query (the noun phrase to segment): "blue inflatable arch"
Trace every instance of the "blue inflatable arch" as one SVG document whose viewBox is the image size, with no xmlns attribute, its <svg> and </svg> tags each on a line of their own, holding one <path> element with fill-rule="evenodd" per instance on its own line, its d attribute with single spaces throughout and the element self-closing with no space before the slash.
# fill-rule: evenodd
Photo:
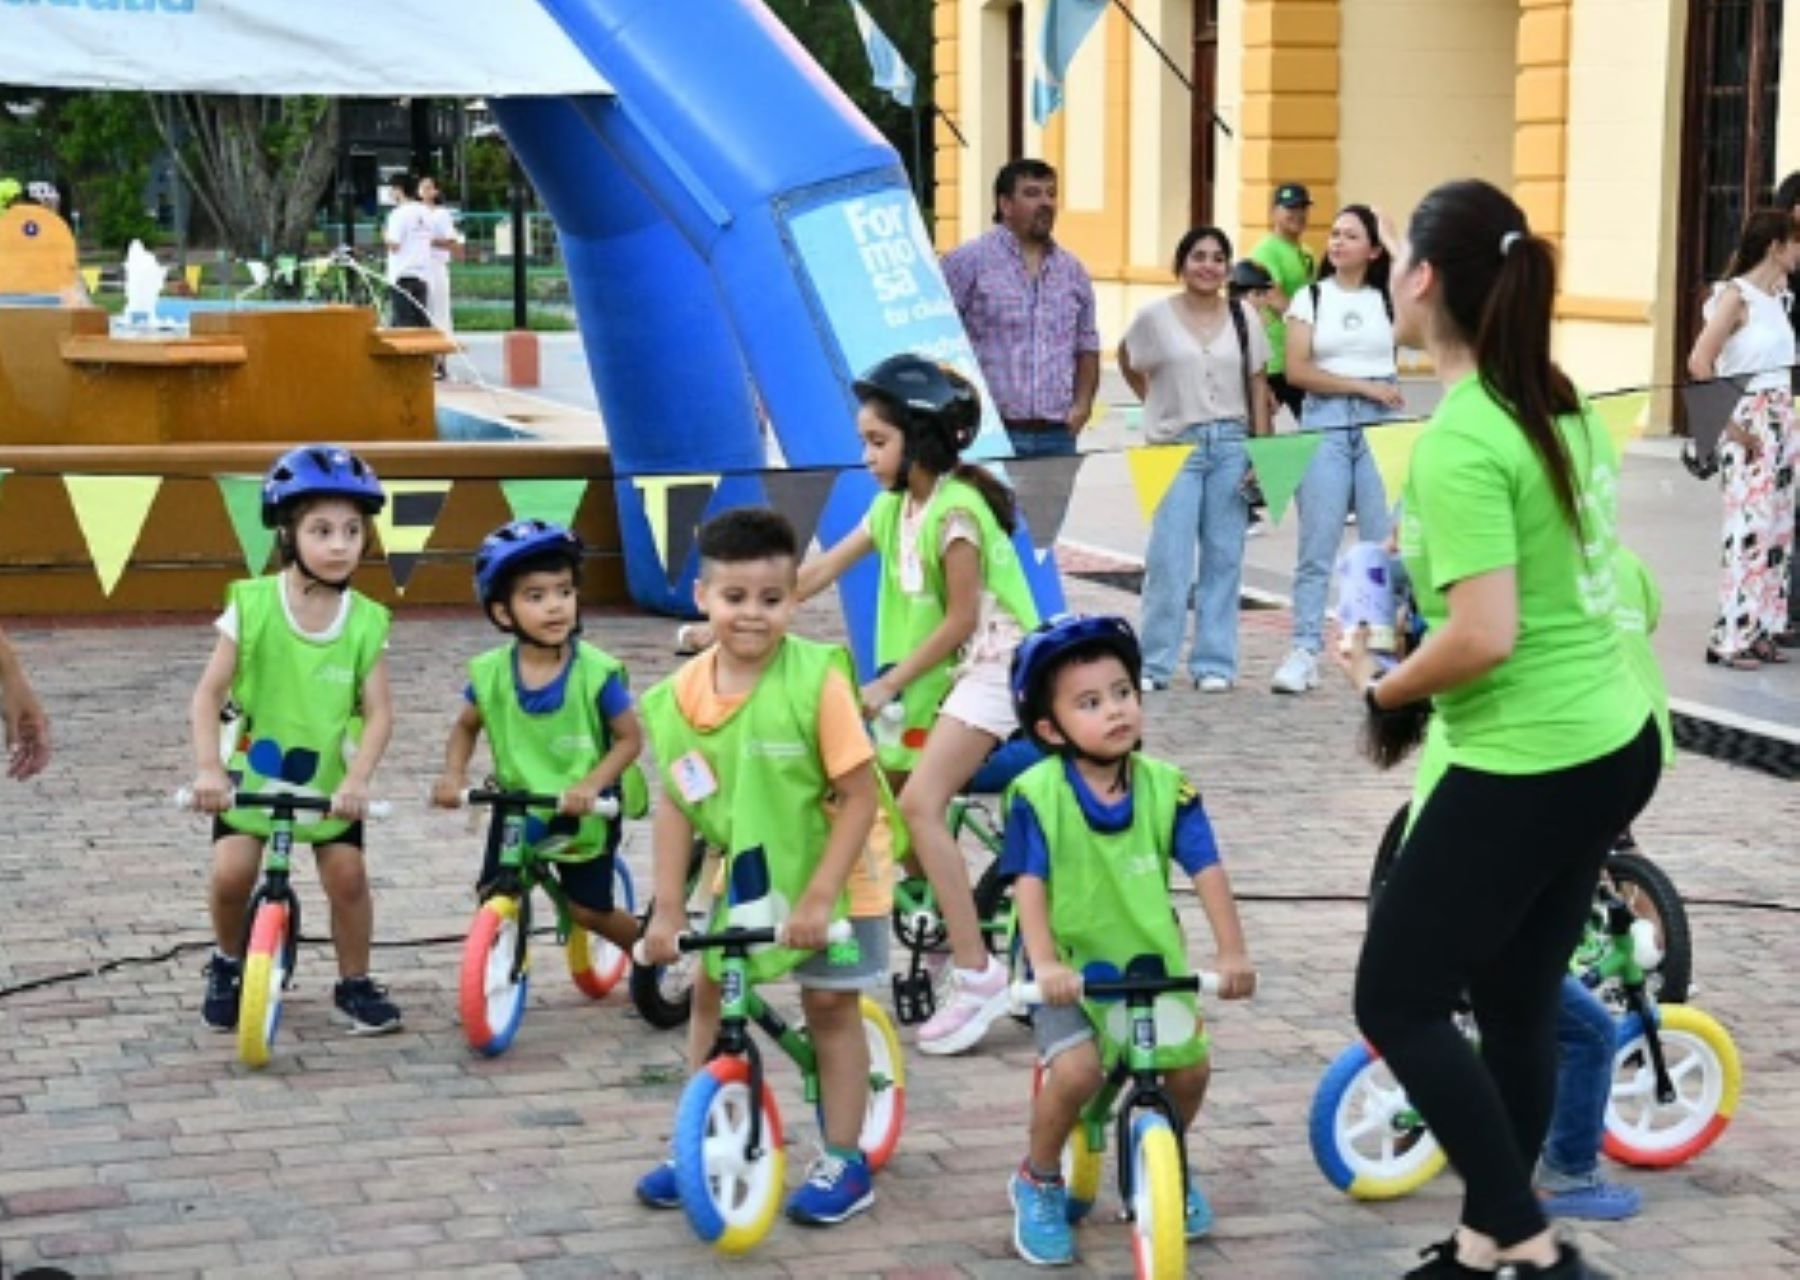
<svg viewBox="0 0 1800 1280">
<path fill-rule="evenodd" d="M 642 606 L 674 613 L 691 612 L 694 558 L 666 567 L 660 549 L 670 523 L 766 499 L 764 419 L 789 468 L 842 467 L 819 522 L 818 537 L 828 546 L 856 525 L 876 491 L 861 466 L 850 383 L 854 373 L 899 350 L 923 350 L 979 376 L 897 155 L 758 0 L 539 0 L 615 92 L 613 96 L 492 98 L 499 123 L 558 226 L 589 365 L 610 438 L 630 592 Z M 866 671 L 872 641 L 876 568 L 871 558 L 843 583 L 846 621 Z M 1054 562 L 1034 554 L 1024 529 L 1017 540 L 1042 609 L 1063 607 Z M 708 478 L 722 474 L 704 507 L 670 501 L 682 475 Z M 1006 438 L 991 414 L 972 453 L 1003 457 Z"/>
</svg>

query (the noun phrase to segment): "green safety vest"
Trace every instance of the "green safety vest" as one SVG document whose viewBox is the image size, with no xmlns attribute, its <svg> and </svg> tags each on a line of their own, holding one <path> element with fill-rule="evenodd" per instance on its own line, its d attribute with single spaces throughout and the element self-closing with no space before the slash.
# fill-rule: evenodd
<svg viewBox="0 0 1800 1280">
<path fill-rule="evenodd" d="M 609 677 L 624 676 L 623 664 L 594 646 L 578 641 L 567 673 L 562 704 L 555 712 L 530 714 L 520 704 L 515 665 L 516 642 L 480 654 L 470 662 L 471 685 L 492 752 L 497 783 L 504 789 L 559 795 L 592 772 L 612 745 L 609 728 L 602 720 L 596 702 Z M 537 842 L 538 855 L 569 862 L 588 861 L 611 844 L 612 823 L 597 814 L 581 818 L 575 832 L 557 832 Z M 641 816 L 647 804 L 647 790 L 640 767 L 633 762 L 620 778 L 622 816 Z M 532 815 L 548 825 L 557 815 L 554 810 L 531 810 Z"/>
<path fill-rule="evenodd" d="M 875 657 L 878 670 L 889 667 L 917 650 L 945 618 L 947 595 L 939 546 L 944 520 L 954 509 L 968 512 L 975 521 L 981 542 L 982 584 L 1028 633 L 1038 625 L 1038 611 L 1011 540 L 1001 529 L 981 492 L 965 481 L 947 475 L 930 498 L 918 529 L 918 552 L 923 571 L 923 591 L 913 595 L 902 587 L 900 544 L 903 494 L 891 492 L 880 494 L 869 510 L 869 531 L 881 558 Z M 904 716 L 900 741 L 877 743 L 880 762 L 889 772 L 910 772 L 951 686 L 954 656 L 950 656 L 912 681 L 900 695 Z"/>
<path fill-rule="evenodd" d="M 241 713 L 226 763 L 238 789 L 251 792 L 288 792 L 315 798 L 330 798 L 342 783 L 361 736 L 361 693 L 367 677 L 381 657 L 390 626 L 390 611 L 353 590 L 347 592 L 348 608 L 342 631 L 331 641 L 313 640 L 289 624 L 282 602 L 283 576 L 278 574 L 234 582 L 226 594 L 236 611 L 238 652 L 230 695 Z M 233 809 L 222 816 L 225 824 L 237 831 L 267 838 L 273 821 L 270 812 L 260 809 Z M 340 818 L 295 823 L 295 838 L 312 844 L 325 843 L 343 834 L 351 824 Z"/>
<path fill-rule="evenodd" d="M 820 758 L 816 727 L 825 679 L 834 668 L 853 682 L 853 668 L 846 650 L 789 635 L 744 702 L 723 723 L 706 732 L 694 727 L 677 705 L 673 675 L 647 691 L 640 708 L 655 751 L 664 796 L 683 812 L 703 840 L 723 852 L 726 890 L 717 907 L 711 929 L 779 927 L 808 887 L 824 853 L 831 824 L 823 805 L 832 788 Z M 750 977 L 761 983 L 783 975 L 813 953 L 771 946 L 755 950 L 750 956 Z M 710 794 L 694 796 L 696 771 L 712 780 Z M 831 919 L 847 918 L 848 895 L 840 892 Z M 707 969 L 717 977 L 720 955 L 707 952 Z"/>
<path fill-rule="evenodd" d="M 1188 974 L 1185 938 L 1169 896 L 1175 813 L 1185 783 L 1178 767 L 1140 755 L 1131 757 L 1132 823 L 1116 834 L 1097 831 L 1087 821 L 1060 757 L 1040 761 L 1014 780 L 1003 808 L 1010 812 L 1014 796 L 1025 801 L 1035 814 L 1049 851 L 1050 873 L 1046 886 L 1051 930 L 1061 961 L 1087 978 Z M 1158 1046 L 1154 1061 L 1161 1070 L 1188 1066 L 1205 1060 L 1209 1049 L 1192 993 L 1169 993 L 1158 997 L 1155 1006 Z M 1109 1064 L 1122 1054 L 1130 1036 L 1130 1013 L 1124 1000 L 1083 1001 L 1083 1006 L 1102 1043 L 1103 1060 Z"/>
</svg>

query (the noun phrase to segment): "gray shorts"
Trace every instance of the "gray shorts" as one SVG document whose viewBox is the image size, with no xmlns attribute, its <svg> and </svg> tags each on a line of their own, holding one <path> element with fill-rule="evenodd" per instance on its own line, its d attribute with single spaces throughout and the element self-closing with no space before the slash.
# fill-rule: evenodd
<svg viewBox="0 0 1800 1280">
<path fill-rule="evenodd" d="M 791 972 L 800 988 L 827 991 L 860 991 L 876 989 L 887 980 L 889 968 L 889 940 L 891 925 L 889 917 L 852 918 L 851 922 L 860 954 L 857 963 L 850 965 L 832 965 L 827 950 L 816 952 Z"/>
<path fill-rule="evenodd" d="M 1040 1005 L 1033 1008 L 1031 1018 L 1034 1039 L 1040 1060 L 1047 1065 L 1060 1055 L 1084 1043 L 1095 1039 L 1095 1030 L 1082 1005 L 1078 1003 L 1067 1005 Z"/>
</svg>

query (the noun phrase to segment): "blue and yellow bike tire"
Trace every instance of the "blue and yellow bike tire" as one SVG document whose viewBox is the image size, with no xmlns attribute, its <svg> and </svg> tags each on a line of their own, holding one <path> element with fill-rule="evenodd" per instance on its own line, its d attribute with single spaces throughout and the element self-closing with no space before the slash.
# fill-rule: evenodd
<svg viewBox="0 0 1800 1280">
<path fill-rule="evenodd" d="M 1370 1158 L 1346 1139 L 1344 1133 L 1349 1117 L 1346 1113 L 1373 1087 L 1364 1076 L 1377 1069 L 1379 1055 L 1360 1039 L 1344 1050 L 1330 1065 L 1316 1090 L 1309 1114 L 1309 1141 L 1316 1164 L 1333 1186 L 1360 1200 L 1386 1200 L 1406 1196 L 1436 1176 L 1447 1163 L 1445 1154 L 1428 1131 L 1419 1130 L 1401 1159 Z"/>
<path fill-rule="evenodd" d="M 759 1103 L 762 1114 L 760 1153 L 752 1165 L 709 1168 L 708 1137 L 746 1136 L 751 1105 L 748 1062 L 739 1058 L 715 1058 L 690 1080 L 683 1093 L 677 1114 L 673 1144 L 677 1183 L 685 1213 L 696 1234 L 720 1252 L 732 1255 L 748 1252 L 766 1236 L 780 1207 L 785 1179 L 785 1153 L 778 1109 L 765 1081 Z M 718 1143 L 716 1149 L 729 1150 L 731 1143 Z"/>
</svg>

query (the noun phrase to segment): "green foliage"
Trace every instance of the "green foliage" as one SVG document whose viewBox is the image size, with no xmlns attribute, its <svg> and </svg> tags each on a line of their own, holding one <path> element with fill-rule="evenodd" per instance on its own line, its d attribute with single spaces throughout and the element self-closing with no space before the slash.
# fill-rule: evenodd
<svg viewBox="0 0 1800 1280">
<path fill-rule="evenodd" d="M 56 181 L 66 195 L 65 213 L 79 211 L 84 238 L 108 250 L 121 250 L 134 238 L 148 239 L 157 230 L 153 216 L 144 206 L 151 162 L 161 147 L 143 95 L 127 93 L 47 91 L 8 105 L 0 116 L 0 170 L 19 173 L 24 178 Z"/>
<path fill-rule="evenodd" d="M 486 137 L 474 140 L 467 146 L 467 156 L 470 211 L 505 210 L 509 205 L 510 151 L 499 138 Z"/>
</svg>

